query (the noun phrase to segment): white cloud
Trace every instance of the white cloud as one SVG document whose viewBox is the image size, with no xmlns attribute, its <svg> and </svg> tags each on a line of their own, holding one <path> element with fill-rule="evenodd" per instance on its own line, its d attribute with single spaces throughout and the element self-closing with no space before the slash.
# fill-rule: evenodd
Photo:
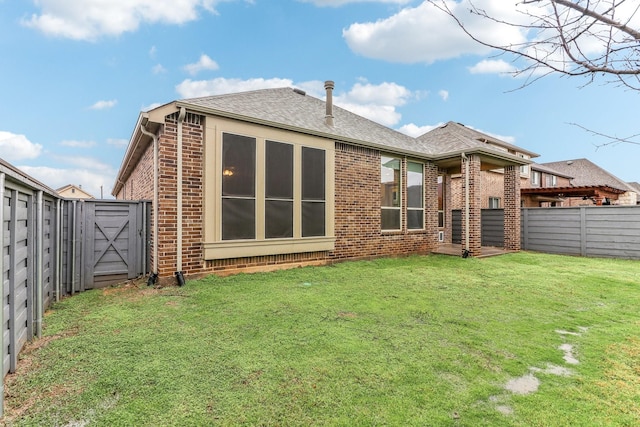
<svg viewBox="0 0 640 427">
<path fill-rule="evenodd" d="M 449 97 L 449 92 L 446 90 L 440 90 L 438 93 L 438 94 L 441 98 L 443 101 L 447 101 Z"/>
<path fill-rule="evenodd" d="M 197 19 L 201 8 L 215 13 L 214 6 L 222 0 L 111 0 L 83 0 L 82 2 L 65 0 L 40 0 L 34 3 L 40 8 L 40 12 L 22 20 L 23 25 L 39 30 L 47 35 L 72 39 L 93 41 L 103 36 L 116 36 L 137 30 L 141 23 L 149 23 L 182 24 Z"/>
<path fill-rule="evenodd" d="M 405 4 L 410 2 L 412 0 L 298 0 L 304 3 L 311 3 L 317 6 L 322 7 L 339 7 L 347 4 L 354 3 L 382 3 L 401 4 Z"/>
<path fill-rule="evenodd" d="M 202 71 L 209 70 L 216 70 L 219 68 L 218 64 L 207 55 L 206 54 L 202 54 L 199 59 L 196 63 L 189 64 L 182 67 L 191 75 L 195 75 Z"/>
<path fill-rule="evenodd" d="M 386 126 L 392 126 L 398 123 L 401 118 L 401 114 L 395 108 L 406 104 L 413 96 L 412 92 L 406 88 L 395 83 L 384 82 L 376 85 L 365 82 L 356 83 L 348 92 L 344 93 L 338 92 L 334 97 L 334 103 L 343 108 Z"/>
<path fill-rule="evenodd" d="M 469 67 L 469 71 L 473 74 L 503 74 L 512 73 L 516 71 L 516 67 L 509 63 L 503 60 L 483 60 L 471 67 Z"/>
<path fill-rule="evenodd" d="M 0 158 L 1 158 L 9 162 L 20 160 L 37 158 L 42 152 L 43 146 L 40 144 L 33 143 L 27 139 L 25 135 L 19 134 L 14 134 L 10 132 L 0 131 Z"/>
<path fill-rule="evenodd" d="M 97 110 L 109 109 L 113 107 L 117 104 L 117 100 L 100 100 L 102 101 L 98 101 L 91 106 L 90 109 Z"/>
<path fill-rule="evenodd" d="M 52 188 L 59 188 L 69 184 L 81 185 L 83 189 L 98 199 L 100 196 L 101 185 L 103 188 L 103 196 L 108 197 L 115 179 L 116 171 L 108 168 L 104 168 L 96 170 L 90 168 L 96 163 L 92 161 L 92 165 L 88 167 L 72 168 L 65 169 L 40 166 L 35 167 L 31 166 L 19 166 L 19 168 L 29 175 L 48 186 Z"/>
<path fill-rule="evenodd" d="M 343 31 L 343 36 L 351 49 L 355 52 L 366 57 L 404 63 L 426 63 L 454 58 L 467 54 L 483 55 L 491 50 L 479 44 L 462 31 L 452 18 L 429 2 L 425 1 L 417 7 L 407 7 L 391 17 L 374 22 L 354 23 Z M 511 44 L 524 42 L 525 37 L 522 31 L 515 27 L 487 21 L 469 13 L 466 0 L 461 2 L 445 0 L 448 7 L 462 19 L 471 32 L 487 42 L 497 44 Z M 523 18 L 514 5 L 520 0 L 476 0 L 474 4 L 496 18 L 517 22 L 521 22 Z"/>
<path fill-rule="evenodd" d="M 157 49 L 155 45 L 151 47 L 149 51 L 149 57 L 153 59 L 157 58 L 156 57 L 157 51 Z"/>
<path fill-rule="evenodd" d="M 83 141 L 71 140 L 61 141 L 60 145 L 68 147 L 77 148 L 90 148 L 95 146 L 97 144 L 93 141 Z"/>
<path fill-rule="evenodd" d="M 411 123 L 402 126 L 396 130 L 400 132 L 412 137 L 417 137 L 422 135 L 434 129 L 443 125 L 445 123 L 439 123 L 435 125 L 429 125 L 419 126 Z"/>
<path fill-rule="evenodd" d="M 156 64 L 156 65 L 152 67 L 152 70 L 153 74 L 162 74 L 167 72 L 167 69 L 163 66 L 160 64 Z"/>
</svg>

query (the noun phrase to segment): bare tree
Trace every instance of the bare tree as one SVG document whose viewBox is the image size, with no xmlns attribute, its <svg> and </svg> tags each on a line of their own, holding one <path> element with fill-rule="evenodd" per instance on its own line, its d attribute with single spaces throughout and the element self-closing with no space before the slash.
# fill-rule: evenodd
<svg viewBox="0 0 640 427">
<path fill-rule="evenodd" d="M 633 0 L 523 0 L 516 5 L 518 11 L 517 18 L 507 20 L 478 6 L 479 1 L 467 0 L 469 14 L 452 10 L 450 1 L 440 0 L 427 0 L 432 4 L 452 17 L 466 34 L 480 44 L 514 56 L 512 75 L 525 77 L 522 86 L 526 86 L 546 75 L 556 73 L 568 76 L 585 76 L 587 85 L 602 76 L 606 81 L 633 90 L 640 91 L 640 2 Z M 465 23 L 466 18 L 475 20 L 479 18 L 489 24 L 518 29 L 525 42 L 502 44 L 489 41 L 480 34 L 487 34 L 473 29 L 479 26 Z M 585 129 L 591 133 L 610 139 L 603 146 L 622 142 L 636 144 L 640 143 L 632 137 L 615 137 Z"/>
</svg>

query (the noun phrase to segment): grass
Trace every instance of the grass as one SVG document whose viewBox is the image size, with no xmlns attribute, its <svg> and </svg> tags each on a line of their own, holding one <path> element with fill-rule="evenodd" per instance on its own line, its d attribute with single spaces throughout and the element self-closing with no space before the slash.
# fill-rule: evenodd
<svg viewBox="0 0 640 427">
<path fill-rule="evenodd" d="M 5 425 L 110 426 L 293 425 L 504 426 L 640 425 L 640 262 L 592 259 L 521 253 L 479 260 L 434 256 L 343 263 L 332 266 L 190 281 L 182 288 L 149 289 L 142 284 L 86 292 L 55 304 L 45 318 L 44 337 L 28 345 L 17 373 L 6 378 Z M 535 393 L 519 394 L 505 390 L 505 383 L 532 373 L 541 382 Z M 579 364 L 567 364 L 559 347 L 569 343 Z M 553 367 L 568 368 L 569 375 L 556 375 Z"/>
</svg>

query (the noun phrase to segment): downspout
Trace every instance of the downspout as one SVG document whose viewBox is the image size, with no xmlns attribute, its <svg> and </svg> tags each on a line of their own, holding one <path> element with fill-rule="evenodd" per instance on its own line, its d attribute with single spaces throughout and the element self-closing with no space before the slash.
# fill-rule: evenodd
<svg viewBox="0 0 640 427">
<path fill-rule="evenodd" d="M 177 173 L 177 258 L 176 263 L 177 265 L 175 275 L 179 286 L 183 286 L 185 283 L 183 272 L 182 259 L 182 254 L 183 246 L 182 242 L 183 236 L 183 192 L 182 188 L 183 172 L 183 122 L 186 115 L 186 108 L 181 106 L 178 118 L 177 129 L 177 162 L 178 166 Z"/>
<path fill-rule="evenodd" d="M 148 279 L 147 285 L 149 286 L 157 284 L 158 274 L 158 252 L 159 229 L 158 220 L 159 182 L 158 172 L 159 164 L 159 149 L 157 136 L 147 130 L 144 124 L 140 124 L 140 131 L 145 135 L 152 138 L 154 154 L 153 159 L 153 240 L 153 262 L 152 271 Z"/>
<path fill-rule="evenodd" d="M 4 377 L 5 373 L 4 366 L 5 355 L 4 330 L 5 321 L 4 314 L 4 297 L 0 308 L 0 325 L 4 325 L 0 334 L 0 369 L 2 373 L 0 380 L 0 419 L 4 414 Z M 4 219 L 5 177 L 5 173 L 0 173 L 0 199 L 2 208 L 0 208 L 0 242 L 4 242 Z M 4 296 L 5 295 L 4 286 L 4 280 L 0 280 L 0 294 Z M 0 271 L 4 273 L 4 256 L 0 256 Z"/>
<path fill-rule="evenodd" d="M 462 257 L 466 258 L 470 255 L 469 246 L 469 236 L 470 226 L 469 222 L 470 218 L 470 211 L 469 213 L 470 206 L 469 177 L 469 160 L 464 151 L 461 155 L 462 159 L 465 164 L 465 247 L 462 253 Z"/>
<path fill-rule="evenodd" d="M 41 339 L 42 333 L 42 321 L 44 308 L 43 297 L 43 190 L 37 191 L 36 220 L 36 255 L 35 263 L 36 275 L 35 279 L 36 283 L 36 302 L 35 306 L 36 312 L 36 319 L 35 324 L 37 337 Z"/>
</svg>

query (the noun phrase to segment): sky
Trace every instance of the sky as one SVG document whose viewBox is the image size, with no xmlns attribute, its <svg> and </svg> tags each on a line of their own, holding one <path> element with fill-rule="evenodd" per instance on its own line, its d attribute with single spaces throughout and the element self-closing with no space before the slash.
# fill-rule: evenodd
<svg viewBox="0 0 640 427">
<path fill-rule="evenodd" d="M 638 166 L 640 146 L 626 143 L 600 146 L 609 141 L 585 131 L 582 127 L 622 138 L 638 134 L 638 92 L 614 86 L 599 76 L 592 84 L 580 77 L 547 76 L 523 87 L 525 80 L 504 72 L 513 68 L 511 60 L 468 39 L 450 17 L 423 1 L 397 0 L 0 0 L 0 157 L 54 189 L 74 183 L 97 197 L 111 198 L 112 187 L 140 112 L 179 99 L 274 87 L 298 87 L 319 98 L 324 98 L 323 81 L 335 80 L 334 102 L 342 107 L 414 137 L 449 121 L 458 122 L 539 154 L 538 163 L 587 158 L 625 181 L 640 181 Z M 492 41 L 519 40 L 526 36 L 514 30 L 484 24 L 479 30 Z M 514 0 L 476 0 L 476 4 L 514 17 Z M 448 0 L 452 7 L 463 10 L 458 1 Z"/>
</svg>

